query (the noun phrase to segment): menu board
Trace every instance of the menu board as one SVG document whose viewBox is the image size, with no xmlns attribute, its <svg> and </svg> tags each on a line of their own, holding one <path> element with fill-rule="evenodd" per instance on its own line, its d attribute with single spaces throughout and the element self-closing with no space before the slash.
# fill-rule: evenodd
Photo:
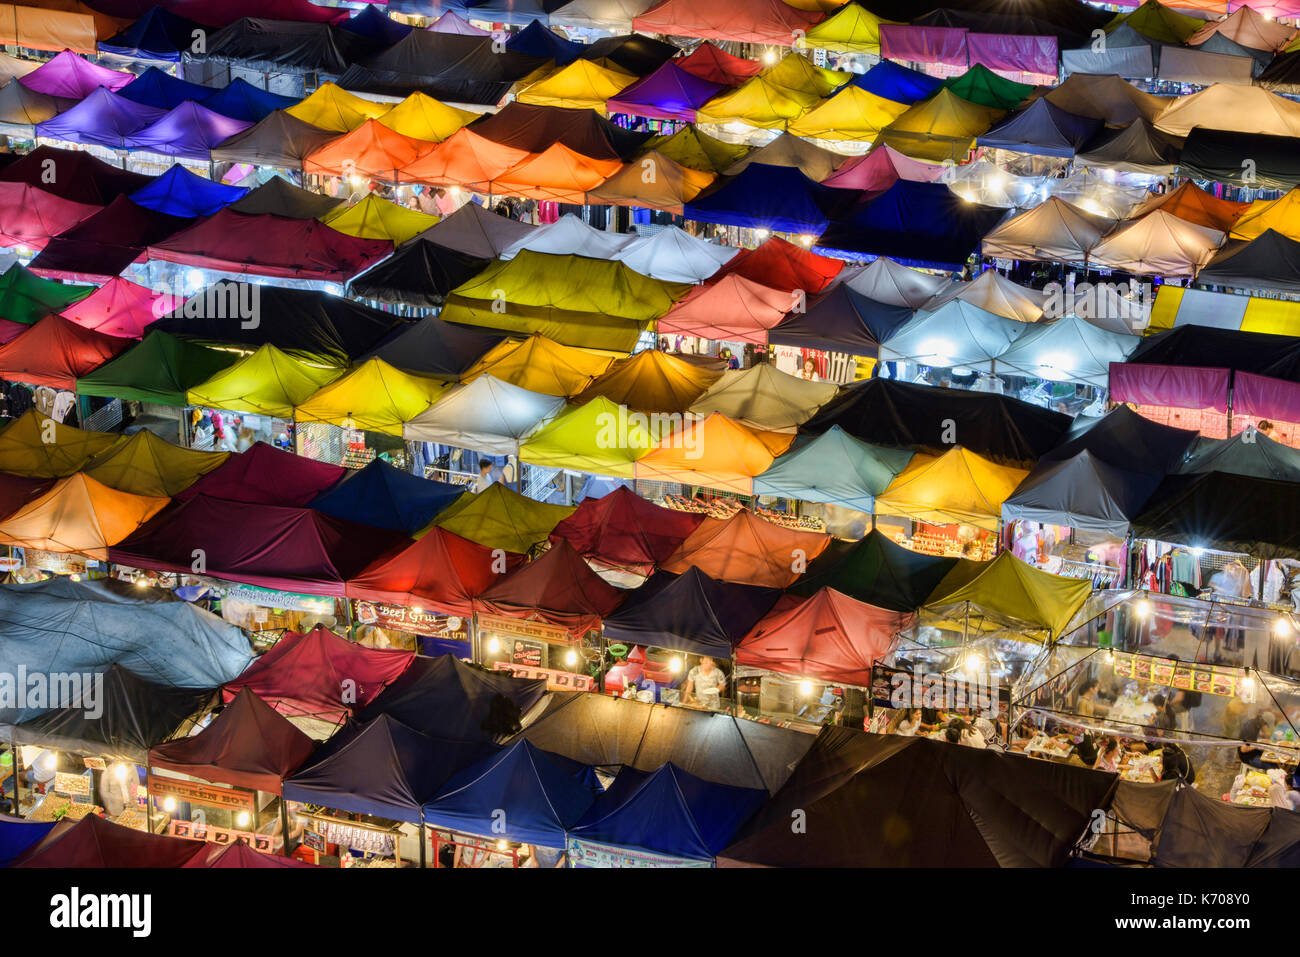
<svg viewBox="0 0 1300 957">
<path fill-rule="evenodd" d="M 1245 700 L 1249 699 L 1242 686 L 1243 674 L 1239 671 L 1227 671 L 1216 669 L 1210 666 L 1130 653 L 1115 652 L 1113 668 L 1117 676 L 1179 689 L 1229 697 L 1241 696 Z"/>
</svg>

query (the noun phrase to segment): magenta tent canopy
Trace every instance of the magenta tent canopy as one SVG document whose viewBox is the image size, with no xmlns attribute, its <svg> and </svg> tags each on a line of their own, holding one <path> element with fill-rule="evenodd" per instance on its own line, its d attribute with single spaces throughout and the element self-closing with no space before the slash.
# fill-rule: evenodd
<svg viewBox="0 0 1300 957">
<path fill-rule="evenodd" d="M 201 558 L 203 573 L 220 579 L 299 593 L 344 597 L 344 583 L 382 555 L 412 544 L 404 535 L 327 516 L 312 509 L 253 504 L 201 495 L 169 506 L 108 553 L 110 562 L 140 568 L 192 574 Z"/>
<path fill-rule="evenodd" d="M 149 247 L 149 257 L 200 268 L 278 277 L 311 279 L 342 283 L 393 252 L 393 244 L 387 241 L 356 238 L 337 231 L 315 220 L 287 218 L 270 214 L 248 215 L 224 209 L 168 239 Z"/>
<path fill-rule="evenodd" d="M 264 442 L 259 442 L 243 452 L 232 455 L 221 465 L 175 496 L 182 501 L 204 495 L 233 501 L 284 506 L 303 506 L 339 481 L 349 471 L 343 467 L 317 461 L 278 449 Z"/>
<path fill-rule="evenodd" d="M 212 148 L 252 126 L 252 122 L 230 118 L 192 101 L 187 101 L 173 108 L 149 126 L 134 133 L 127 140 L 127 147 L 168 155 L 205 161 L 210 160 Z"/>
<path fill-rule="evenodd" d="M 126 147 L 129 137 L 165 116 L 166 110 L 135 102 L 103 88 L 97 88 L 73 108 L 36 125 L 35 130 L 38 136 L 75 143 L 103 146 L 116 149 Z"/>
<path fill-rule="evenodd" d="M 115 91 L 135 80 L 135 75 L 129 72 L 113 70 L 93 64 L 81 56 L 69 50 L 65 50 L 35 70 L 17 79 L 21 84 L 29 89 L 52 96 L 75 100 L 82 100 L 95 90 L 102 87 Z"/>
</svg>

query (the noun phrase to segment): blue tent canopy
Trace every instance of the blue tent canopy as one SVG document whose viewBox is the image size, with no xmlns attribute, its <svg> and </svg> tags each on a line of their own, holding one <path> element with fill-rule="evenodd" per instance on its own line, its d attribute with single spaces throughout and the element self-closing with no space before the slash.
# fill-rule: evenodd
<svg viewBox="0 0 1300 957">
<path fill-rule="evenodd" d="M 392 20 L 376 6 L 372 4 L 365 7 L 350 18 L 336 25 L 341 29 L 374 41 L 382 47 L 390 46 L 405 37 L 414 28 L 410 25 Z"/>
<path fill-rule="evenodd" d="M 298 100 L 292 97 L 278 95 L 258 88 L 241 78 L 235 78 L 229 85 L 208 95 L 202 102 L 203 107 L 230 118 L 255 123 L 260 121 L 273 112 L 293 106 Z"/>
<path fill-rule="evenodd" d="M 452 742 L 431 738 L 384 714 L 367 723 L 351 722 L 318 748 L 305 766 L 283 783 L 284 798 L 409 823 L 420 823 L 422 803 L 430 798 L 449 777 L 480 759 L 486 752 L 483 743 Z"/>
<path fill-rule="evenodd" d="M 247 193 L 247 189 L 208 180 L 193 173 L 180 164 L 175 164 L 151 183 L 129 195 L 130 199 L 142 206 L 176 216 L 195 217 L 210 215 L 239 199 Z"/>
<path fill-rule="evenodd" d="M 873 511 L 876 496 L 881 494 L 914 456 L 911 451 L 886 449 L 867 444 L 849 435 L 838 426 L 833 426 L 815 440 L 801 442 L 791 451 L 775 460 L 767 471 L 754 479 L 755 494 L 779 495 L 810 501 L 828 503 L 864 511 Z"/>
<path fill-rule="evenodd" d="M 511 51 L 555 60 L 557 66 L 564 66 L 576 59 L 582 54 L 585 45 L 568 40 L 551 31 L 538 20 L 534 19 L 525 27 L 509 39 L 506 44 L 507 49 Z"/>
<path fill-rule="evenodd" d="M 792 312 L 769 332 L 768 342 L 772 344 L 841 352 L 857 356 L 876 357 L 881 343 L 898 328 L 913 317 L 913 310 L 907 306 L 882 303 L 856 292 L 847 282 L 838 282 L 809 302 L 804 312 Z"/>
<path fill-rule="evenodd" d="M 183 52 L 190 50 L 194 42 L 194 30 L 199 28 L 199 24 L 159 7 L 154 7 L 121 32 L 97 45 L 100 52 L 129 58 L 179 62 Z"/>
<path fill-rule="evenodd" d="M 524 739 L 453 776 L 441 789 L 436 797 L 424 804 L 424 819 L 427 824 L 467 833 L 552 848 L 566 847 L 566 833 L 593 804 L 594 797 L 590 789 L 552 756 Z"/>
<path fill-rule="evenodd" d="M 851 84 L 883 98 L 896 102 L 910 105 L 930 97 L 942 87 L 943 80 L 900 65 L 890 60 L 881 60 L 880 62 L 852 80 Z"/>
<path fill-rule="evenodd" d="M 430 480 L 402 471 L 379 458 L 360 470 L 353 472 L 337 485 L 323 493 L 309 503 L 309 507 L 333 516 L 376 527 L 412 533 L 428 525 L 436 515 L 458 498 L 465 491 L 465 487 Z"/>
<path fill-rule="evenodd" d="M 712 862 L 739 829 L 768 798 L 768 791 L 712 783 L 693 776 L 670 762 L 649 775 L 634 771 L 630 794 L 621 785 L 626 768 L 603 798 L 599 799 L 572 831 L 572 838 L 611 846 L 668 855 L 687 860 Z"/>
<path fill-rule="evenodd" d="M 569 0 L 456 0 L 449 2 L 442 0 L 441 8 L 444 12 L 449 9 L 459 11 L 463 3 L 465 10 L 464 16 L 469 19 L 514 25 L 526 24 L 530 21 L 537 20 L 544 24 L 549 22 L 549 14 Z"/>
<path fill-rule="evenodd" d="M 26 850 L 45 838 L 58 822 L 35 822 L 0 814 L 0 867 L 7 867 Z"/>
<path fill-rule="evenodd" d="M 169 110 L 188 100 L 200 101 L 212 94 L 211 88 L 191 83 L 151 66 L 143 73 L 118 91 L 118 95 L 137 103 L 162 109 Z"/>
<path fill-rule="evenodd" d="M 960 269 L 983 238 L 1004 216 L 1006 210 L 968 202 L 959 197 L 944 184 L 899 180 L 878 197 L 861 202 L 843 216 L 830 224 L 818 241 L 822 249 L 888 256 L 901 264 L 934 268 Z"/>
<path fill-rule="evenodd" d="M 819 235 L 827 226 L 828 222 L 849 206 L 858 193 L 819 185 L 795 168 L 751 163 L 740 174 L 703 193 L 684 207 L 685 218 L 705 222 L 751 228 L 765 228 L 773 231 Z"/>
<path fill-rule="evenodd" d="M 1071 158 L 1103 128 L 1102 120 L 1076 115 L 1062 109 L 1041 97 L 1017 114 L 1009 118 L 976 140 L 980 147 L 998 148 L 1023 153 L 1065 158 Z"/>
<path fill-rule="evenodd" d="M 52 139 L 117 149 L 124 148 L 126 141 L 130 136 L 166 115 L 167 110 L 134 102 L 108 90 L 104 87 L 98 87 L 81 102 L 67 110 L 36 125 L 35 130 L 37 136 Z"/>
</svg>

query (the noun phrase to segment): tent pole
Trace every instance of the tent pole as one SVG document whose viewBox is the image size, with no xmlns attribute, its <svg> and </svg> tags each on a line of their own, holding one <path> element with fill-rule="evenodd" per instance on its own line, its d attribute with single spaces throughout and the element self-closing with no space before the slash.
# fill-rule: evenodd
<svg viewBox="0 0 1300 957">
<path fill-rule="evenodd" d="M 288 846 L 289 836 L 289 823 L 287 811 L 287 801 L 283 794 L 283 787 L 280 796 L 280 805 L 279 812 L 282 834 L 282 856 L 289 856 Z"/>
<path fill-rule="evenodd" d="M 146 760 L 146 825 L 149 833 L 153 835 L 153 804 L 154 798 L 149 785 L 152 777 L 150 760 L 147 755 Z"/>
<path fill-rule="evenodd" d="M 12 760 L 12 772 L 14 796 L 13 812 L 15 817 L 21 817 L 20 810 L 20 754 L 16 736 L 16 728 L 11 728 L 10 741 Z"/>
</svg>

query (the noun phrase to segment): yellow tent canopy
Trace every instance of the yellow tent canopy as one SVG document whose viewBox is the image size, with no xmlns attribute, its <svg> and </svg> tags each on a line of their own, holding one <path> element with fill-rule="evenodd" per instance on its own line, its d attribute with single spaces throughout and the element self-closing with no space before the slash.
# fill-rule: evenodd
<svg viewBox="0 0 1300 957">
<path fill-rule="evenodd" d="M 123 540 L 169 503 L 167 497 L 142 496 L 112 489 L 81 472 L 59 481 L 48 491 L 0 522 L 0 543 L 49 551 L 78 553 L 102 561 L 108 559 L 108 547 Z"/>
<path fill-rule="evenodd" d="M 634 462 L 649 452 L 655 444 L 649 418 L 599 396 L 583 404 L 572 406 L 528 438 L 520 447 L 520 460 L 533 465 L 568 469 L 601 475 L 629 478 L 634 477 Z"/>
<path fill-rule="evenodd" d="M 229 452 L 204 452 L 171 444 L 143 428 L 120 444 L 90 461 L 84 468 L 85 474 L 111 488 L 137 495 L 161 497 L 170 497 L 187 488 L 204 475 L 221 465 L 229 456 Z"/>
<path fill-rule="evenodd" d="M 573 402 L 581 404 L 597 397 L 603 397 L 630 409 L 648 412 L 684 412 L 722 375 L 721 371 L 699 365 L 654 349 L 647 349 L 628 358 L 615 361 L 606 372 L 596 378 Z"/>
<path fill-rule="evenodd" d="M 634 347 L 642 330 L 665 313 L 692 288 L 686 284 L 658 281 L 636 272 L 620 262 L 572 255 L 562 256 L 523 250 L 510 260 L 496 262 L 449 294 L 441 317 L 448 321 L 530 334 L 539 333 L 564 344 L 627 353 Z M 545 391 L 524 385 L 534 391 Z"/>
<path fill-rule="evenodd" d="M 895 149 L 913 158 L 938 162 L 949 159 L 962 163 L 974 145 L 975 138 L 987 132 L 1006 112 L 967 101 L 945 88 L 931 98 L 915 104 L 882 131 L 881 140 Z"/>
<path fill-rule="evenodd" d="M 284 112 L 296 118 L 317 127 L 342 133 L 351 131 L 359 127 L 368 119 L 376 119 L 390 110 L 390 104 L 371 101 L 347 92 L 332 82 L 326 82 L 304 99 Z"/>
<path fill-rule="evenodd" d="M 660 437 L 658 447 L 636 462 L 635 475 L 638 479 L 683 483 L 746 494 L 753 493 L 753 478 L 767 470 L 777 456 L 787 450 L 794 438 L 794 434 L 757 431 L 740 424 L 719 413 L 713 413 L 702 419 L 690 417 L 679 431 Z"/>
<path fill-rule="evenodd" d="M 125 437 L 119 434 L 88 431 L 59 423 L 33 407 L 0 432 L 0 471 L 36 478 L 59 478 L 68 476 L 78 471 L 94 458 L 125 442 Z"/>
<path fill-rule="evenodd" d="M 471 122 L 479 118 L 480 114 L 450 106 L 417 90 L 376 119 L 379 123 L 403 135 L 417 140 L 442 141 Z"/>
<path fill-rule="evenodd" d="M 296 406 L 305 401 L 322 387 L 341 376 L 345 370 L 300 360 L 267 342 L 245 358 L 188 392 L 187 398 L 190 405 L 290 419 Z"/>
<path fill-rule="evenodd" d="M 504 342 L 492 348 L 467 371 L 462 380 L 466 383 L 486 374 L 529 391 L 555 396 L 571 396 L 582 392 L 595 377 L 603 373 L 614 360 L 612 356 L 603 355 L 584 349 L 566 346 L 540 335 L 533 335 L 520 342 Z"/>
<path fill-rule="evenodd" d="M 546 540 L 556 525 L 575 511 L 575 507 L 546 504 L 524 496 L 498 482 L 479 493 L 464 494 L 438 516 L 433 525 L 490 548 L 525 554 L 536 545 Z"/>
<path fill-rule="evenodd" d="M 657 150 L 651 150 L 626 165 L 586 195 L 591 204 L 602 204 L 643 207 L 681 214 L 685 203 L 689 202 L 713 182 L 716 174 L 687 167 Z"/>
<path fill-rule="evenodd" d="M 728 168 L 747 154 L 751 148 L 743 143 L 729 143 L 700 131 L 693 125 L 687 125 L 670 136 L 660 136 L 647 141 L 647 153 L 652 150 L 672 160 L 689 169 L 717 174 Z"/>
<path fill-rule="evenodd" d="M 295 409 L 295 420 L 302 422 L 322 422 L 350 429 L 360 429 L 401 437 L 404 423 L 426 411 L 450 387 L 450 383 L 414 376 L 399 370 L 377 357 L 364 362 L 351 372 L 324 386 Z"/>
<path fill-rule="evenodd" d="M 799 136 L 848 141 L 873 141 L 881 131 L 909 109 L 908 105 L 889 100 L 856 86 L 849 86 L 821 102 L 790 124 L 789 131 Z M 854 5 L 852 9 L 863 9 Z"/>
<path fill-rule="evenodd" d="M 997 528 L 1003 502 L 1028 474 L 1027 470 L 998 465 L 962 447 L 955 447 L 938 457 L 919 453 L 876 499 L 876 510 L 938 524 L 965 523 L 992 530 Z"/>
<path fill-rule="evenodd" d="M 1044 629 L 1054 638 L 1059 636 L 1091 594 L 1092 585 L 1089 580 L 1056 576 L 1028 565 L 1008 552 L 1003 552 L 968 581 L 965 569 L 956 569 L 941 581 L 929 598 L 926 609 L 942 610 L 968 604 L 998 617 Z"/>
<path fill-rule="evenodd" d="M 851 74 L 816 67 L 804 56 L 791 52 L 769 71 L 747 81 L 735 90 L 720 94 L 707 102 L 697 111 L 697 123 L 716 123 L 741 122 L 753 127 L 768 128 L 782 127 L 814 106 L 822 99 L 851 79 Z"/>
<path fill-rule="evenodd" d="M 1233 226 L 1229 235 L 1231 239 L 1252 240 L 1271 229 L 1293 240 L 1300 240 L 1300 190 L 1293 188 L 1275 200 L 1256 200 L 1250 204 Z"/>
<path fill-rule="evenodd" d="M 520 92 L 517 98 L 520 103 L 567 108 L 592 109 L 606 115 L 606 101 L 637 80 L 636 76 L 613 65 L 606 60 L 591 60 L 579 58 L 545 76 Z"/>
<path fill-rule="evenodd" d="M 355 205 L 337 207 L 321 218 L 321 222 L 337 231 L 359 238 L 387 240 L 395 245 L 403 243 L 436 224 L 438 217 L 401 206 L 372 194 Z"/>
<path fill-rule="evenodd" d="M 877 16 L 859 4 L 849 2 L 840 7 L 837 11 L 809 29 L 803 41 L 799 44 L 800 48 L 826 49 L 837 52 L 880 55 L 880 24 L 893 22 Z"/>
</svg>

